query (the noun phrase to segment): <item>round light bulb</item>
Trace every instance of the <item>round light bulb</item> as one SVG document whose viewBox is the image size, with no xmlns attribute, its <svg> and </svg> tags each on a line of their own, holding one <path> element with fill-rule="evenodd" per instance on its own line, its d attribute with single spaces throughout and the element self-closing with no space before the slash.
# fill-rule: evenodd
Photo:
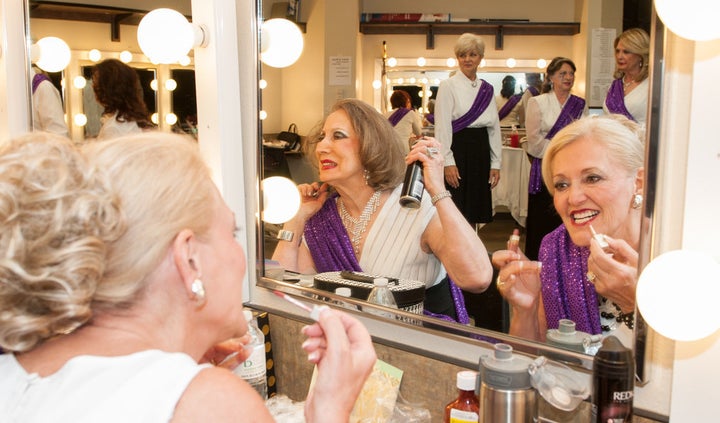
<svg viewBox="0 0 720 423">
<path fill-rule="evenodd" d="M 150 87 L 153 91 L 157 91 L 158 89 L 158 83 L 157 79 L 153 79 L 150 83 Z"/>
<path fill-rule="evenodd" d="M 417 65 L 421 67 L 424 67 L 426 64 L 426 59 L 423 57 L 419 57 L 417 60 Z"/>
<path fill-rule="evenodd" d="M 457 65 L 457 61 L 456 59 L 451 57 L 452 58 L 448 58 L 446 62 L 447 66 L 448 67 L 453 68 Z"/>
<path fill-rule="evenodd" d="M 73 86 L 78 89 L 83 89 L 87 85 L 87 81 L 84 76 L 80 75 L 77 75 L 73 80 Z"/>
<path fill-rule="evenodd" d="M 262 220 L 269 223 L 278 224 L 286 222 L 294 217 L 300 207 L 301 199 L 298 189 L 294 182 L 284 177 L 277 176 L 264 179 L 261 184 L 263 195 L 263 203 L 264 209 L 262 215 Z"/>
<path fill-rule="evenodd" d="M 82 127 L 86 125 L 87 123 L 87 117 L 86 115 L 82 113 L 74 114 L 73 121 L 76 126 Z"/>
<path fill-rule="evenodd" d="M 541 58 L 539 59 L 538 59 L 536 64 L 539 69 L 543 69 L 547 66 L 547 62 L 545 59 Z"/>
<path fill-rule="evenodd" d="M 178 119 L 177 115 L 173 113 L 168 113 L 165 117 L 165 119 L 166 123 L 170 125 L 175 125 L 173 124 L 177 123 Z"/>
<path fill-rule="evenodd" d="M 137 36 L 139 45 L 144 54 L 152 61 L 159 64 L 171 64 L 176 63 L 192 49 L 196 40 L 196 36 L 194 28 L 182 14 L 174 10 L 166 8 L 160 8 L 151 11 L 144 16 L 138 25 Z"/>
<path fill-rule="evenodd" d="M 393 57 L 392 57 L 387 60 L 387 66 L 391 67 L 395 67 L 397 64 L 397 59 Z"/>
<path fill-rule="evenodd" d="M 266 80 L 262 79 L 259 82 L 259 89 L 261 89 L 262 90 L 266 88 L 268 84 Z"/>
<path fill-rule="evenodd" d="M 133 54 L 130 52 L 126 50 L 125 50 L 121 52 L 119 58 L 123 63 L 130 63 L 133 59 Z"/>
<path fill-rule="evenodd" d="M 422 91 L 420 91 L 417 93 L 420 98 L 423 98 L 424 94 L 424 92 Z"/>
<path fill-rule="evenodd" d="M 506 61 L 506 63 L 507 67 L 512 68 L 514 68 L 517 64 L 517 63 L 516 59 L 512 58 L 508 58 Z"/>
<path fill-rule="evenodd" d="M 151 121 L 156 125 L 158 125 L 159 121 L 159 117 L 157 112 L 156 112 L 151 115 Z"/>
<path fill-rule="evenodd" d="M 88 53 L 88 58 L 93 62 L 97 62 L 101 60 L 102 58 L 102 53 L 97 49 L 91 49 Z"/>
<path fill-rule="evenodd" d="M 296 24 L 286 19 L 277 18 L 265 21 L 262 25 L 261 40 L 261 53 L 260 57 L 263 63 L 276 68 L 283 68 L 291 65 L 297 61 L 302 54 L 304 43 L 302 32 Z"/>
<path fill-rule="evenodd" d="M 169 91 L 174 91 L 177 87 L 177 82 L 173 79 L 169 79 L 165 81 L 165 88 Z"/>
<path fill-rule="evenodd" d="M 259 119 L 261 120 L 265 120 L 267 117 L 267 112 L 263 110 L 262 109 L 259 113 Z"/>
<path fill-rule="evenodd" d="M 482 68 L 484 68 L 486 65 L 486 61 L 483 57 L 483 59 L 481 59 L 480 66 Z"/>
<path fill-rule="evenodd" d="M 689 341 L 701 339 L 710 335 L 720 328 L 720 316 L 717 312 L 717 299 L 720 294 L 720 265 L 710 256 L 699 251 L 675 250 L 657 256 L 643 270 L 639 278 L 636 289 L 637 306 L 645 320 L 654 330 L 666 337 L 681 341 Z"/>
<path fill-rule="evenodd" d="M 372 83 L 372 87 L 377 90 L 378 88 L 379 90 L 382 86 L 382 82 L 379 80 L 374 80 Z"/>
<path fill-rule="evenodd" d="M 65 41 L 57 37 L 45 37 L 37 41 L 37 58 L 35 61 L 36 65 L 47 72 L 60 72 L 69 64 L 71 56 L 70 48 Z"/>
<path fill-rule="evenodd" d="M 717 4 L 716 0 L 654 0 L 655 8 L 659 17 L 670 30 L 681 37 L 691 40 L 704 41 L 720 38 L 720 25 L 717 25 L 717 14 L 712 12 L 717 11 Z"/>
</svg>

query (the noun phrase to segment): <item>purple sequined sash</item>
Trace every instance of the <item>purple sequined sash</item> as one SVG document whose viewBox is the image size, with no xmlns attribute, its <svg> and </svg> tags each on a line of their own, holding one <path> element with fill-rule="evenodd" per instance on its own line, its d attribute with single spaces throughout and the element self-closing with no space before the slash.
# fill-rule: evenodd
<svg viewBox="0 0 720 423">
<path fill-rule="evenodd" d="M 321 209 L 307 221 L 304 230 L 304 236 L 315 265 L 317 272 L 323 272 L 345 270 L 362 271 L 354 252 L 350 239 L 337 210 L 335 198 L 337 193 L 326 200 Z"/>
<path fill-rule="evenodd" d="M 513 109 L 519 102 L 522 96 L 518 94 L 511 96 L 508 100 L 498 112 L 499 118 L 501 120 L 508 116 Z"/>
<path fill-rule="evenodd" d="M 579 247 L 573 243 L 563 224 L 543 238 L 539 252 L 539 259 L 543 264 L 541 272 L 542 290 L 542 296 L 548 329 L 558 328 L 560 319 L 569 319 L 575 322 L 577 330 L 593 334 L 601 333 L 600 317 L 597 294 L 593 285 L 586 277 L 589 252 L 588 247 Z"/>
<path fill-rule="evenodd" d="M 32 84 L 32 93 L 34 94 L 37 89 L 42 82 L 45 81 L 51 81 L 49 77 L 43 74 L 39 73 L 33 77 Z"/>
<path fill-rule="evenodd" d="M 410 108 L 399 108 L 389 116 L 388 119 L 393 126 L 396 126 L 405 115 L 410 112 Z"/>
<path fill-rule="evenodd" d="M 349 237 L 337 209 L 335 200 L 337 193 L 326 200 L 321 209 L 306 222 L 304 230 L 304 236 L 314 262 L 316 270 L 320 273 L 324 272 L 348 270 L 362 271 L 354 251 Z M 459 287 L 448 277 L 450 289 L 459 323 L 464 324 L 469 324 L 469 316 L 465 307 L 464 297 Z M 449 316 L 437 314 L 427 311 L 423 314 L 454 322 Z"/>
<path fill-rule="evenodd" d="M 585 107 L 585 100 L 575 95 L 571 95 L 566 102 L 553 126 L 545 137 L 546 139 L 550 140 L 563 128 L 575 120 L 581 117 Z M 542 175 L 541 171 L 542 163 L 542 158 L 533 157 L 529 178 L 529 194 L 536 194 L 540 192 L 542 185 Z"/>
<path fill-rule="evenodd" d="M 634 121 L 636 120 L 627 109 L 624 100 L 624 91 L 622 81 L 622 79 L 615 79 L 612 83 L 608 91 L 605 102 L 607 108 L 610 113 L 621 114 Z"/>
<path fill-rule="evenodd" d="M 539 95 L 540 93 L 540 92 L 536 87 L 532 86 L 530 88 L 529 86 L 527 90 L 531 93 L 533 97 Z"/>
<path fill-rule="evenodd" d="M 482 84 L 470 109 L 462 116 L 452 121 L 452 132 L 456 133 L 472 124 L 487 108 L 494 96 L 494 91 L 492 85 L 481 79 Z"/>
</svg>

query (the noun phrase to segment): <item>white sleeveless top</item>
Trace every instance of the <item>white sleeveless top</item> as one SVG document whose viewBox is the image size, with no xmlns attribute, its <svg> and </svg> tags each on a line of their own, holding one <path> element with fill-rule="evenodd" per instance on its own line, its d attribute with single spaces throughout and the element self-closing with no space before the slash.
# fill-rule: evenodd
<svg viewBox="0 0 720 423">
<path fill-rule="evenodd" d="M 46 377 L 41 377 L 35 373 L 29 374 L 20 365 L 13 354 L 0 354 L 0 422 L 9 423 L 71 422 L 76 423 L 105 422 L 168 422 L 172 417 L 177 403 L 188 385 L 198 372 L 210 365 L 199 365 L 189 356 L 183 353 L 171 353 L 155 350 L 150 350 L 118 357 L 78 356 L 68 361 L 60 370 Z"/>
</svg>

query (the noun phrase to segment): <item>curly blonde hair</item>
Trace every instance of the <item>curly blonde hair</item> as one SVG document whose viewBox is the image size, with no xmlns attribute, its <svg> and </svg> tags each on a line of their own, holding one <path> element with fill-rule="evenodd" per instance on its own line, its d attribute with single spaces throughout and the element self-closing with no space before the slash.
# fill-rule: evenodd
<svg viewBox="0 0 720 423">
<path fill-rule="evenodd" d="M 183 229 L 190 229 L 201 238 L 206 234 L 211 224 L 220 196 L 211 177 L 210 171 L 200 154 L 197 143 L 191 138 L 181 135 L 157 132 L 148 132 L 87 144 L 82 148 L 90 163 L 108 176 L 112 190 L 120 199 L 128 229 L 116 240 L 109 244 L 106 269 L 103 279 L 94 296 L 94 311 L 101 312 L 130 308 L 144 293 L 148 284 L 148 276 L 155 270 L 166 255 L 175 236 Z"/>
<path fill-rule="evenodd" d="M 92 172 L 81 154 L 68 139 L 45 133 L 33 133 L 11 141 L 0 147 L 0 346 L 9 351 L 21 352 L 29 350 L 50 337 L 71 332 L 88 321 L 92 315 L 91 305 L 105 268 L 107 243 L 115 239 L 123 230 L 123 220 L 117 199 L 109 192 L 103 175 Z"/>
</svg>

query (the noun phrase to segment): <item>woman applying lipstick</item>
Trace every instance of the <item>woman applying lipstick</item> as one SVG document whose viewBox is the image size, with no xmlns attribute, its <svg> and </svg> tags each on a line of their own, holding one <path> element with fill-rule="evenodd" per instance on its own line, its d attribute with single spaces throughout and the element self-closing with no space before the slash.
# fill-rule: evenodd
<svg viewBox="0 0 720 423">
<path fill-rule="evenodd" d="M 281 239 L 273 255 L 285 268 L 307 274 L 343 270 L 355 270 L 383 276 L 423 281 L 427 286 L 425 309 L 434 313 L 444 315 L 465 324 L 468 315 L 456 301 L 459 287 L 470 292 L 483 292 L 492 280 L 492 270 L 485 247 L 454 204 L 444 186 L 443 161 L 438 142 L 431 138 L 420 138 L 405 158 L 397 140 L 399 136 L 387 119 L 366 103 L 355 99 L 344 99 L 336 103 L 307 147 L 307 154 L 318 169 L 320 182 L 298 186 L 302 200 L 301 208 L 294 218 L 284 224 Z M 400 207 L 399 202 L 403 176 L 407 165 L 416 161 L 422 162 L 425 190 L 420 207 L 416 209 Z"/>
<path fill-rule="evenodd" d="M 542 238 L 560 224 L 561 220 L 552 208 L 552 199 L 543 184 L 541 175 L 542 159 L 549 142 L 558 131 L 587 113 L 585 100 L 570 93 L 574 84 L 576 67 L 572 60 L 562 57 L 555 57 L 547 67 L 545 82 L 543 86 L 543 94 L 529 99 L 526 112 L 527 151 L 532 160 L 529 185 L 528 208 L 525 254 L 532 259 L 536 259 Z"/>
<path fill-rule="evenodd" d="M 620 115 L 580 119 L 561 130 L 548 145 L 543 162 L 543 179 L 553 197 L 554 206 L 564 223 L 543 238 L 539 254 L 540 262 L 530 261 L 514 248 L 493 253 L 493 264 L 500 269 L 497 282 L 500 291 L 513 308 L 510 334 L 544 341 L 547 328 L 557 328 L 559 319 L 569 319 L 575 321 L 577 330 L 594 334 L 613 334 L 627 344 L 631 341 L 637 270 L 637 250 L 639 245 L 642 201 L 644 147 L 642 130 L 639 125 Z"/>
</svg>

